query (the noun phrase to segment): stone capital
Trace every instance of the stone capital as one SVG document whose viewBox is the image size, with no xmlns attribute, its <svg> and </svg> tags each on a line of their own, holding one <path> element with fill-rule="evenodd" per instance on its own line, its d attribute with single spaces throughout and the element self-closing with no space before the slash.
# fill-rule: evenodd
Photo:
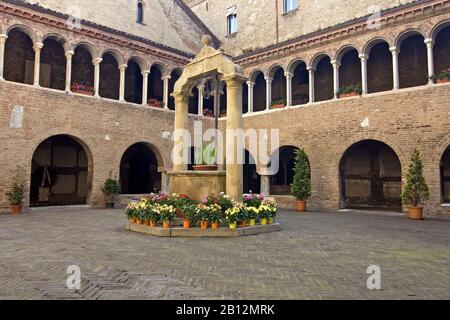
<svg viewBox="0 0 450 320">
<path fill-rule="evenodd" d="M 102 58 L 96 58 L 92 60 L 92 64 L 95 66 L 100 64 L 103 60 Z"/>
<path fill-rule="evenodd" d="M 307 69 L 311 74 L 311 72 L 315 72 L 316 70 L 316 68 L 312 67 L 307 67 Z"/>
<path fill-rule="evenodd" d="M 171 76 L 169 75 L 164 75 L 166 76 L 162 76 L 161 79 L 163 81 L 167 81 L 171 79 Z"/>
<path fill-rule="evenodd" d="M 430 38 L 428 38 L 424 40 L 424 42 L 428 47 L 432 47 L 434 44 L 434 40 Z"/>
<path fill-rule="evenodd" d="M 119 70 L 122 72 L 125 72 L 126 68 L 127 70 L 128 65 L 127 64 L 123 64 L 119 66 Z"/>
<path fill-rule="evenodd" d="M 146 70 L 142 71 L 141 75 L 142 73 L 142 77 L 143 75 L 145 77 L 149 75 L 150 74 L 150 70 Z"/>
<path fill-rule="evenodd" d="M 174 99 L 176 104 L 177 103 L 189 103 L 189 96 L 182 93 L 173 93 L 171 95 Z"/>
<path fill-rule="evenodd" d="M 285 77 L 288 78 L 293 78 L 294 74 L 293 76 L 293 73 L 289 72 L 285 72 Z"/>
<path fill-rule="evenodd" d="M 333 66 L 335 68 L 339 68 L 341 64 L 339 61 L 335 60 L 331 60 L 330 62 Z"/>
<path fill-rule="evenodd" d="M 246 80 L 241 78 L 235 77 L 232 78 L 224 79 L 225 83 L 226 81 L 227 88 L 241 88 L 242 90 L 242 85 L 245 81 Z"/>
<path fill-rule="evenodd" d="M 359 54 L 359 57 L 361 61 L 367 61 L 368 59 L 368 55 L 364 54 Z"/>
<path fill-rule="evenodd" d="M 9 37 L 5 34 L 0 34 L 0 44 L 2 44 L 6 42 L 6 39 Z"/>
<path fill-rule="evenodd" d="M 265 77 L 266 82 L 271 83 L 273 80 L 274 79 L 268 76 Z"/>
<path fill-rule="evenodd" d="M 67 59 L 71 59 L 75 53 L 73 52 L 75 51 L 68 50 L 70 51 L 66 51 L 65 54 L 65 55 Z"/>
<path fill-rule="evenodd" d="M 40 51 L 44 46 L 44 44 L 39 42 L 38 42 L 34 44 L 33 48 L 35 52 Z"/>
<path fill-rule="evenodd" d="M 254 83 L 256 82 L 248 81 L 245 83 L 249 86 L 247 87 L 252 87 L 256 84 Z"/>
<path fill-rule="evenodd" d="M 396 54 L 400 53 L 400 51 L 397 47 L 393 46 L 394 47 L 390 47 L 389 50 L 390 50 L 392 54 Z"/>
</svg>

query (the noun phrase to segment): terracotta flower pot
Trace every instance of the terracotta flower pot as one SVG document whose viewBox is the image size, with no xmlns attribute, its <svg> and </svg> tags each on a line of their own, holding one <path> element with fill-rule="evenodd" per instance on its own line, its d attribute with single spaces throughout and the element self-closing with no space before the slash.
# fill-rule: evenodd
<svg viewBox="0 0 450 320">
<path fill-rule="evenodd" d="M 206 221 L 202 221 L 200 224 L 201 229 L 207 229 L 208 227 L 208 222 Z"/>
<path fill-rule="evenodd" d="M 271 109 L 280 109 L 285 107 L 285 104 L 275 104 L 271 106 Z"/>
<path fill-rule="evenodd" d="M 155 222 L 150 221 L 150 225 L 149 223 L 150 227 L 156 227 L 157 225 L 157 223 Z"/>
<path fill-rule="evenodd" d="M 144 224 L 148 226 L 152 225 L 151 224 L 151 222 L 149 221 L 145 221 L 145 223 Z"/>
<path fill-rule="evenodd" d="M 92 96 L 94 95 L 94 92 L 88 91 L 88 90 L 72 89 L 73 94 L 74 93 L 87 95 Z"/>
<path fill-rule="evenodd" d="M 421 207 L 410 207 L 409 210 L 408 214 L 408 218 L 412 220 L 423 220 L 423 208 Z"/>
<path fill-rule="evenodd" d="M 303 212 L 307 211 L 306 210 L 306 201 L 298 200 L 296 200 L 295 203 L 295 207 L 296 211 Z"/>
<path fill-rule="evenodd" d="M 359 96 L 359 93 L 355 92 L 351 92 L 349 93 L 343 93 L 338 95 L 339 98 L 345 98 L 350 97 Z"/>
<path fill-rule="evenodd" d="M 241 228 L 245 228 L 247 224 L 247 221 L 243 220 L 245 221 L 241 221 L 240 226 Z"/>
<path fill-rule="evenodd" d="M 212 223 L 211 224 L 211 228 L 215 230 L 219 228 L 220 225 L 219 222 L 214 222 Z"/>
<path fill-rule="evenodd" d="M 136 222 L 136 224 L 141 224 L 141 220 L 137 219 Z"/>
<path fill-rule="evenodd" d="M 22 205 L 14 205 L 14 203 L 11 207 L 11 210 L 13 214 L 20 214 L 22 211 Z"/>
<path fill-rule="evenodd" d="M 216 171 L 218 168 L 218 166 L 216 165 L 194 165 L 193 167 L 194 171 Z"/>
<path fill-rule="evenodd" d="M 437 79 L 437 83 L 448 83 L 450 81 L 449 78 L 445 77 L 441 79 Z"/>
<path fill-rule="evenodd" d="M 190 221 L 186 220 L 184 220 L 183 223 L 183 228 L 185 229 L 189 229 L 190 227 Z"/>
<path fill-rule="evenodd" d="M 170 221 L 164 221 L 163 224 L 163 228 L 165 229 L 169 229 L 170 227 Z"/>
</svg>

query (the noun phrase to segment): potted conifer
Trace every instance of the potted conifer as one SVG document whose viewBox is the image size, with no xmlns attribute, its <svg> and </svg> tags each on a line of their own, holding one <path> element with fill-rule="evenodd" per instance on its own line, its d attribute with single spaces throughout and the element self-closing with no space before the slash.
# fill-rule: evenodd
<svg viewBox="0 0 450 320">
<path fill-rule="evenodd" d="M 413 220 L 423 220 L 423 206 L 421 206 L 424 201 L 428 200 L 430 195 L 429 190 L 423 175 L 423 164 L 421 154 L 419 150 L 415 149 L 413 153 L 407 174 L 406 178 L 406 182 L 403 188 L 401 195 L 403 202 L 410 205 L 408 213 L 408 217 Z"/>
<path fill-rule="evenodd" d="M 114 202 L 116 197 L 121 191 L 120 185 L 118 180 L 111 177 L 105 181 L 103 188 L 102 186 L 102 191 L 105 197 L 106 201 L 106 208 L 114 208 Z"/>
<path fill-rule="evenodd" d="M 25 176 L 23 168 L 17 165 L 14 178 L 10 188 L 10 191 L 5 194 L 11 206 L 12 213 L 16 214 L 20 214 L 22 211 L 23 202 L 25 190 Z"/>
<path fill-rule="evenodd" d="M 311 187 L 310 166 L 308 158 L 306 152 L 302 149 L 297 149 L 295 152 L 295 162 L 293 170 L 294 172 L 293 182 L 291 185 L 291 194 L 296 198 L 295 207 L 297 211 L 304 212 L 306 209 L 306 201 L 310 198 L 311 194 Z"/>
</svg>

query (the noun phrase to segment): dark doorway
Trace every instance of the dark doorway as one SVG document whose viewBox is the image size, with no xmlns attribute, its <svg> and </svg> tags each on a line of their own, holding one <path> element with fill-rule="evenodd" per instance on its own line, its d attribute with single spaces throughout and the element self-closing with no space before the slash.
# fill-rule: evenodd
<svg viewBox="0 0 450 320">
<path fill-rule="evenodd" d="M 244 193 L 255 193 L 260 194 L 260 187 L 261 181 L 260 176 L 257 172 L 256 164 L 251 154 L 245 149 L 245 162 L 243 166 L 243 189 Z"/>
<path fill-rule="evenodd" d="M 88 157 L 83 147 L 74 139 L 68 136 L 62 135 L 58 135 L 47 139 L 40 144 L 34 153 L 32 163 L 32 172 L 30 190 L 30 206 L 44 206 L 73 205 L 86 204 L 88 192 Z"/>
<path fill-rule="evenodd" d="M 381 142 L 373 140 L 365 140 L 355 144 L 347 150 L 342 159 L 340 165 L 341 189 L 341 207 L 348 208 L 401 210 L 401 164 L 395 152 L 387 145 Z"/>
<path fill-rule="evenodd" d="M 293 146 L 288 146 L 284 147 L 281 147 L 279 151 L 279 169 L 277 173 L 271 177 L 271 195 L 290 195 L 290 186 L 293 181 L 294 172 L 293 172 L 295 156 L 295 151 L 297 148 Z"/>
<path fill-rule="evenodd" d="M 122 158 L 120 169 L 120 176 L 122 192 L 124 194 L 144 194 L 161 191 L 161 175 L 158 171 L 158 163 L 155 155 L 147 145 L 143 143 L 138 143 L 127 149 Z"/>
<path fill-rule="evenodd" d="M 441 163 L 441 172 L 442 192 L 442 199 L 444 203 L 450 203 L 450 146 L 445 152 L 442 158 Z"/>
</svg>

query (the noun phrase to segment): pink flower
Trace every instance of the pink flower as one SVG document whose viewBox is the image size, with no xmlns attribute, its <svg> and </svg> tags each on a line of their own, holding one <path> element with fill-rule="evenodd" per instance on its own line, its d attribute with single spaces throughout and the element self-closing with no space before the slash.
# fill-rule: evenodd
<svg viewBox="0 0 450 320">
<path fill-rule="evenodd" d="M 264 200 L 264 196 L 262 195 L 258 195 L 258 200 L 263 201 Z"/>
</svg>

